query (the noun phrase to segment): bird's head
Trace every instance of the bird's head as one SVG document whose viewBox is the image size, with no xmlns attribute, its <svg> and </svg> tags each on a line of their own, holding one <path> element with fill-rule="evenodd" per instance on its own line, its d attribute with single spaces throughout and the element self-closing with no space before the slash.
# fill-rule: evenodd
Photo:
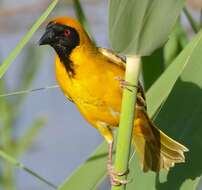
<svg viewBox="0 0 202 190">
<path fill-rule="evenodd" d="M 53 20 L 48 23 L 45 33 L 44 33 L 39 42 L 40 45 L 49 45 L 53 47 L 57 53 L 58 54 L 70 54 L 72 50 L 78 46 L 82 46 L 83 44 L 91 42 L 88 36 L 79 22 L 74 19 L 67 17 L 61 17 Z"/>
</svg>

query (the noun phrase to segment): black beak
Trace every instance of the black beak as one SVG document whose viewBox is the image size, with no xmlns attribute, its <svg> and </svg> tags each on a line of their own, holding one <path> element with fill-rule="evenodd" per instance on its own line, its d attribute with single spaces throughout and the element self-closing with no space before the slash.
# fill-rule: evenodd
<svg viewBox="0 0 202 190">
<path fill-rule="evenodd" d="M 46 30 L 46 31 L 39 41 L 39 43 L 38 41 L 39 45 L 43 45 L 52 44 L 54 41 L 55 34 L 53 30 L 51 29 L 50 29 Z"/>
</svg>

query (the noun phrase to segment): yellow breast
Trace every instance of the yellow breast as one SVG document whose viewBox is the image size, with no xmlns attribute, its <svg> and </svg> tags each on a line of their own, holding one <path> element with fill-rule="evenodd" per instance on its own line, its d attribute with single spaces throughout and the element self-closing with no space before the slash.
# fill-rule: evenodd
<svg viewBox="0 0 202 190">
<path fill-rule="evenodd" d="M 121 68 L 114 64 L 108 62 L 102 55 L 95 52 L 85 52 L 85 50 L 81 50 L 81 47 L 75 49 L 70 58 L 73 63 L 73 67 L 76 74 L 72 77 L 69 76 L 63 64 L 60 60 L 58 56 L 56 56 L 56 77 L 59 84 L 65 95 L 70 97 L 78 107 L 82 115 L 93 125 L 97 121 L 103 121 L 108 123 L 111 125 L 118 125 L 119 120 L 119 116 L 121 101 L 122 91 L 120 87 L 119 83 L 115 78 L 118 76 L 124 78 L 124 72 Z"/>
</svg>

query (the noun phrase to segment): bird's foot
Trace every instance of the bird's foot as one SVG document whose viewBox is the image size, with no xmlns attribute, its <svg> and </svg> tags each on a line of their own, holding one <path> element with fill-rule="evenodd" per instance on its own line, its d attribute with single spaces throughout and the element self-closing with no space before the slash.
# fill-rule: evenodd
<svg viewBox="0 0 202 190">
<path fill-rule="evenodd" d="M 118 80 L 120 82 L 120 86 L 122 89 L 126 89 L 130 91 L 132 91 L 129 87 L 137 88 L 138 90 L 138 86 L 134 85 L 127 81 L 126 81 L 120 77 L 118 76 L 114 78 L 116 79 L 114 80 Z"/>
<path fill-rule="evenodd" d="M 128 180 L 124 180 L 116 178 L 119 176 L 123 176 L 129 173 L 128 169 L 126 172 L 117 172 L 115 171 L 113 166 L 110 164 L 108 166 L 108 172 L 110 179 L 111 185 L 116 186 L 124 185 L 128 183 Z"/>
</svg>

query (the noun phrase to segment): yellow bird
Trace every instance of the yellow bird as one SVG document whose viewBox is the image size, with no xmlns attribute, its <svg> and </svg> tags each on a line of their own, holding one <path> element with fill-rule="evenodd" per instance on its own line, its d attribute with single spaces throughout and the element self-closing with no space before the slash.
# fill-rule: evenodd
<svg viewBox="0 0 202 190">
<path fill-rule="evenodd" d="M 126 82 L 124 82 L 125 66 L 125 61 L 110 50 L 96 47 L 87 34 L 79 22 L 69 17 L 61 17 L 53 20 L 47 25 L 46 30 L 39 42 L 41 46 L 46 44 L 52 46 L 56 52 L 56 59 L 55 63 L 56 77 L 59 84 L 66 97 L 72 101 L 86 120 L 99 131 L 101 135 L 105 138 L 109 145 L 108 167 L 108 171 L 112 184 L 117 185 L 127 182 L 116 178 L 117 174 L 113 171 L 112 160 L 113 138 L 113 129 L 119 127 L 119 120 L 123 86 L 127 88 Z M 133 139 L 133 143 L 138 154 L 141 166 L 144 172 L 151 170 L 157 172 L 163 169 L 168 169 L 178 163 L 185 162 L 184 152 L 189 151 L 186 147 L 172 139 L 157 128 L 154 125 L 148 116 L 147 111 L 144 93 L 140 83 L 139 82 L 138 87 L 136 109 L 136 113 L 134 122 Z"/>
</svg>

